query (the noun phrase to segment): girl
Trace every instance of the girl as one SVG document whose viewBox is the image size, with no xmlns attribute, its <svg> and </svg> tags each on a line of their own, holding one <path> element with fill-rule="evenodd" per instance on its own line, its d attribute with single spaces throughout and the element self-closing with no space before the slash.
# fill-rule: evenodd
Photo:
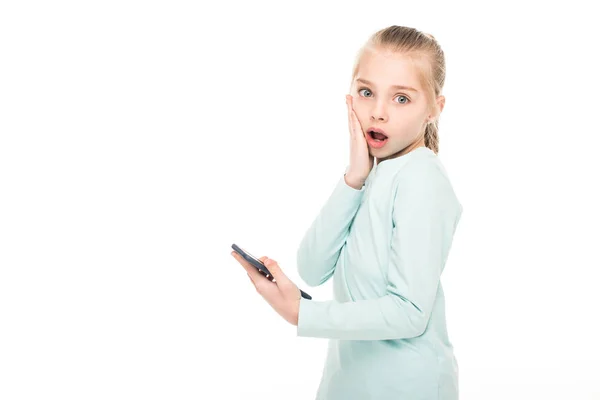
<svg viewBox="0 0 600 400">
<path fill-rule="evenodd" d="M 433 37 L 410 27 L 392 26 L 374 33 L 360 51 L 353 69 L 350 94 L 346 96 L 350 135 L 350 164 L 303 238 L 297 253 L 298 274 L 310 287 L 318 286 L 333 277 L 334 301 L 315 301 L 302 298 L 298 289 L 283 273 L 276 262 L 265 257 L 260 257 L 274 276 L 269 280 L 233 252 L 234 257 L 243 265 L 257 290 L 281 316 L 297 327 L 297 336 L 330 338 L 326 362 L 316 398 L 326 400 L 401 400 L 458 400 L 458 368 L 446 327 L 444 294 L 440 280 L 463 209 L 455 194 L 447 173 L 438 156 L 438 119 L 446 100 L 441 94 L 445 77 L 445 55 Z"/>
</svg>

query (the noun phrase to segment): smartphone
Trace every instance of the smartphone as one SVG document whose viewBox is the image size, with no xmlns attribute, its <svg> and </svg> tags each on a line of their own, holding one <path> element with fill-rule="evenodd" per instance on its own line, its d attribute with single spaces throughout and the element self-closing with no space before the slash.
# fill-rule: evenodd
<svg viewBox="0 0 600 400">
<path fill-rule="evenodd" d="M 269 280 L 273 281 L 274 279 L 272 275 L 263 262 L 259 260 L 248 252 L 243 249 L 235 244 L 232 244 L 232 249 L 239 254 L 247 261 L 252 265 L 257 268 L 259 272 L 263 274 Z M 312 297 L 300 289 L 301 296 L 311 301 Z"/>
</svg>

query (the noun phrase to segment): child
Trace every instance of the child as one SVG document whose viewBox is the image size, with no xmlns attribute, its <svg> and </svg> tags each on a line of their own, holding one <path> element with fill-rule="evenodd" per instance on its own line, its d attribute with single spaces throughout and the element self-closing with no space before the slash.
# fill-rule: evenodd
<svg viewBox="0 0 600 400">
<path fill-rule="evenodd" d="M 301 241 L 297 255 L 298 273 L 309 286 L 318 286 L 333 277 L 334 301 L 318 301 L 301 298 L 297 287 L 286 278 L 275 261 L 262 257 L 277 283 L 267 280 L 248 264 L 244 266 L 257 289 L 286 320 L 297 326 L 297 336 L 330 338 L 327 356 L 316 400 L 458 400 L 458 368 L 446 327 L 444 294 L 440 280 L 463 209 L 438 156 L 437 120 L 446 100 L 441 94 L 445 76 L 444 54 L 433 37 L 408 27 L 392 26 L 375 33 L 360 51 L 352 73 L 351 96 L 347 96 L 350 136 L 350 163 L 327 201 Z"/>
</svg>

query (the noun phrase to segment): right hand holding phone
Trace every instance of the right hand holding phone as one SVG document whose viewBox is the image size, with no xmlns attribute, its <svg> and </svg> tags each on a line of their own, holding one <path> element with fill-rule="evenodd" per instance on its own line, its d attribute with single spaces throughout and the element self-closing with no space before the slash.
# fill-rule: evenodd
<svg viewBox="0 0 600 400">
<path fill-rule="evenodd" d="M 243 266 L 247 273 L 256 290 L 271 306 L 276 312 L 292 325 L 298 325 L 299 317 L 299 311 L 302 295 L 300 290 L 284 273 L 276 261 L 264 256 L 257 259 L 262 262 L 272 274 L 274 279 L 263 279 L 264 275 L 241 255 L 232 250 L 231 255 Z"/>
<path fill-rule="evenodd" d="M 353 109 L 353 99 L 352 95 L 346 94 L 346 102 L 348 110 L 348 119 L 350 138 L 350 164 L 345 177 L 346 182 L 351 186 L 357 189 L 361 188 L 366 180 L 374 164 L 374 157 L 370 154 L 365 135 L 358 119 Z"/>
</svg>

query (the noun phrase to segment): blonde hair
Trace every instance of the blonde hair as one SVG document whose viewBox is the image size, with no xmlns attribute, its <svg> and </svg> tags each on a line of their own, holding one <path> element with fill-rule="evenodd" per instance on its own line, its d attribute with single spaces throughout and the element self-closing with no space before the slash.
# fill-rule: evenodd
<svg viewBox="0 0 600 400">
<path fill-rule="evenodd" d="M 365 50 L 377 50 L 390 51 L 394 53 L 400 53 L 405 56 L 416 66 L 419 72 L 419 80 L 424 90 L 431 111 L 436 111 L 437 117 L 426 124 L 424 136 L 425 145 L 437 154 L 439 150 L 438 118 L 436 99 L 440 94 L 444 86 L 446 69 L 444 53 L 433 35 L 425 33 L 410 27 L 393 25 L 375 32 L 359 50 L 353 68 L 351 82 L 355 79 L 362 56 Z"/>
</svg>

